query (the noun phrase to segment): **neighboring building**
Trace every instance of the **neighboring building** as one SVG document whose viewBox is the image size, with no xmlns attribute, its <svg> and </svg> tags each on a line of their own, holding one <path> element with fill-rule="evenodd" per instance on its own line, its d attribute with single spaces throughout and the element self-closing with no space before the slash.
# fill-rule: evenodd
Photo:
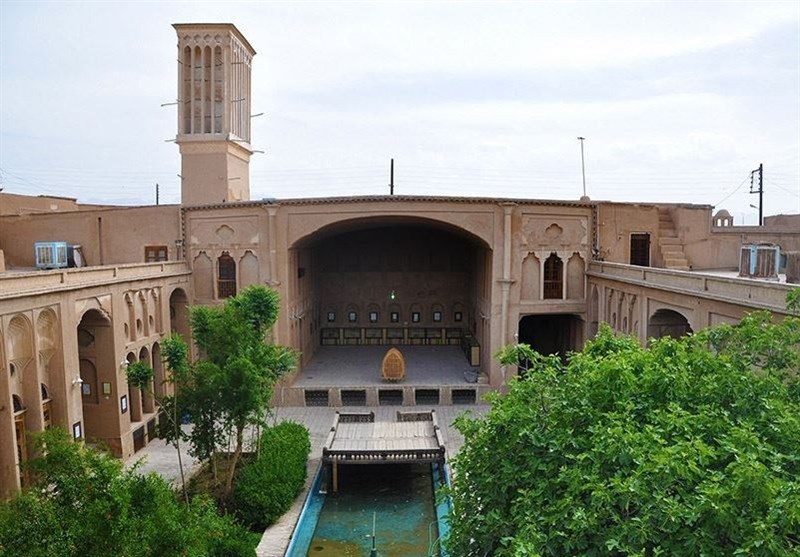
<svg viewBox="0 0 800 557">
<path fill-rule="evenodd" d="M 268 284 L 279 292 L 283 306 L 272 339 L 301 350 L 301 365 L 275 394 L 277 404 L 459 403 L 501 387 L 515 371 L 502 368 L 491 356 L 503 345 L 518 340 L 549 354 L 578 350 L 602 321 L 645 342 L 650 336 L 679 335 L 721 322 L 734 323 L 753 307 L 785 314 L 786 283 L 735 278 L 742 243 L 773 242 L 786 251 L 800 251 L 800 234 L 794 216 L 767 218 L 765 227 L 733 227 L 729 216 L 698 205 L 407 196 L 379 196 L 249 201 L 250 113 L 250 67 L 255 51 L 232 24 L 187 24 L 177 25 L 180 86 L 177 142 L 182 156 L 182 205 L 176 206 L 112 207 L 78 205 L 74 200 L 0 195 L 0 260 L 6 263 L 0 274 L 0 453 L 0 494 L 8 495 L 20 488 L 19 463 L 27 459 L 27 433 L 54 424 L 90 441 L 104 443 L 125 459 L 154 437 L 158 408 L 153 398 L 126 384 L 125 365 L 136 360 L 149 361 L 156 369 L 155 393 L 165 394 L 159 344 L 170 330 L 188 336 L 188 304 L 216 304 L 251 284 Z M 87 267 L 35 271 L 34 243 L 55 241 L 81 245 Z M 366 362 L 391 344 L 408 353 L 409 379 L 403 384 L 386 388 Z M 435 375 L 460 365 L 479 372 L 478 383 L 467 382 L 460 374 Z M 328 368 L 331 383 L 321 383 L 307 370 Z M 429 358 L 419 369 L 414 378 L 414 357 Z M 328 360 L 346 353 L 348 360 Z"/>
</svg>

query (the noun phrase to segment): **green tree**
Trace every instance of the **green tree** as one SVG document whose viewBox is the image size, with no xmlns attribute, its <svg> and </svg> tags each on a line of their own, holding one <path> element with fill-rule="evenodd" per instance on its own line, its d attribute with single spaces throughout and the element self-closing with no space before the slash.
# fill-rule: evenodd
<svg viewBox="0 0 800 557">
<path fill-rule="evenodd" d="M 451 553 L 462 557 L 560 555 L 792 555 L 800 553 L 800 402 L 796 394 L 800 335 L 796 316 L 776 322 L 757 312 L 745 318 L 739 326 L 709 329 L 679 340 L 659 339 L 646 349 L 634 338 L 616 336 L 606 325 L 582 352 L 572 354 L 565 365 L 557 358 L 539 357 L 525 379 L 513 380 L 507 395 L 494 397 L 491 410 L 483 419 L 460 418 L 456 423 L 466 442 L 454 460 L 452 531 L 447 542 Z M 526 352 L 509 348 L 504 355 Z"/>
<path fill-rule="evenodd" d="M 167 371 L 165 383 L 173 385 L 173 394 L 159 396 L 152 387 L 153 383 L 154 371 L 150 365 L 143 361 L 131 362 L 126 369 L 126 374 L 130 384 L 145 391 L 150 391 L 160 409 L 159 430 L 159 436 L 168 443 L 175 447 L 180 471 L 182 493 L 185 501 L 189 503 L 181 452 L 181 442 L 185 436 L 181 429 L 179 406 L 177 392 L 188 386 L 189 376 L 188 347 L 177 332 L 164 337 L 161 344 L 163 361 Z"/>
<path fill-rule="evenodd" d="M 279 308 L 279 295 L 273 290 L 257 284 L 247 288 L 220 307 L 196 306 L 191 309 L 192 334 L 202 356 L 193 368 L 193 376 L 186 391 L 186 405 L 194 425 L 191 436 L 194 448 L 207 459 L 219 448 L 225 433 L 231 432 L 235 439 L 235 448 L 229 464 L 224 493 L 230 493 L 235 472 L 243 449 L 244 431 L 248 425 L 261 425 L 273 393 L 273 387 L 277 380 L 296 365 L 296 353 L 291 349 L 265 342 L 266 335 L 277 319 Z"/>
<path fill-rule="evenodd" d="M 11 557 L 105 557 L 111 555 L 126 557 L 214 557 L 253 556 L 257 541 L 252 534 L 228 517 L 218 515 L 213 503 L 198 497 L 187 505 L 180 503 L 168 483 L 156 474 L 142 475 L 133 469 L 124 470 L 121 461 L 73 441 L 63 429 L 50 429 L 34 437 L 35 448 L 41 456 L 29 461 L 33 480 L 32 486 L 20 495 L 8 501 L 0 502 L 0 555 Z"/>
</svg>

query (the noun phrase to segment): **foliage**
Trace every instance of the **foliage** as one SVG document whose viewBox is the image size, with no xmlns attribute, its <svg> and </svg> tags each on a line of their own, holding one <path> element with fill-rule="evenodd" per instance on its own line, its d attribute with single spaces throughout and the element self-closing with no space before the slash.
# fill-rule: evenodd
<svg viewBox="0 0 800 557">
<path fill-rule="evenodd" d="M 147 389 L 151 384 L 154 374 L 153 368 L 146 361 L 136 361 L 128 364 L 126 370 L 128 382 L 133 386 L 140 389 Z"/>
<path fill-rule="evenodd" d="M 292 422 L 284 422 L 265 430 L 262 435 L 259 454 L 255 461 L 241 469 L 236 478 L 233 493 L 233 501 L 236 512 L 246 524 L 254 528 L 262 529 L 271 524 L 287 511 L 303 487 L 306 479 L 308 458 L 310 451 L 309 433 L 305 426 Z"/>
<path fill-rule="evenodd" d="M 800 288 L 795 288 L 786 295 L 786 306 L 788 310 L 796 315 L 800 314 Z"/>
<path fill-rule="evenodd" d="M 225 493 L 230 493 L 236 466 L 242 452 L 244 429 L 249 425 L 261 425 L 272 395 L 272 387 L 279 378 L 294 367 L 297 355 L 291 349 L 265 343 L 265 336 L 278 317 L 279 299 L 277 292 L 263 286 L 257 285 L 246 288 L 220 307 L 196 306 L 191 308 L 191 321 L 193 338 L 201 352 L 201 360 L 189 369 L 191 377 L 185 388 L 181 390 L 182 406 L 194 425 L 190 438 L 193 454 L 209 463 L 213 454 L 218 451 L 229 435 L 235 435 L 235 448 L 226 481 Z"/>
<path fill-rule="evenodd" d="M 525 380 L 513 380 L 507 395 L 494 397 L 493 406 L 484 419 L 461 418 L 456 423 L 466 442 L 454 460 L 452 531 L 448 543 L 451 554 L 465 557 L 559 555 L 794 555 L 800 553 L 800 404 L 796 395 L 798 319 L 790 317 L 776 324 L 757 312 L 743 320 L 741 326 L 710 329 L 681 340 L 661 339 L 644 349 L 633 337 L 617 337 L 606 325 L 582 352 L 571 355 L 567 365 L 554 358 L 540 358 Z"/>
<path fill-rule="evenodd" d="M 179 503 L 169 485 L 156 474 L 142 475 L 133 470 L 124 470 L 120 461 L 74 442 L 64 430 L 50 429 L 35 438 L 36 451 L 43 455 L 29 462 L 35 481 L 33 486 L 12 500 L 0 503 L 0 554 L 10 557 L 102 557 L 113 555 L 126 557 L 231 556 L 253 556 L 257 540 L 230 518 L 217 515 L 214 506 L 207 500 L 197 499 L 189 505 Z"/>
</svg>

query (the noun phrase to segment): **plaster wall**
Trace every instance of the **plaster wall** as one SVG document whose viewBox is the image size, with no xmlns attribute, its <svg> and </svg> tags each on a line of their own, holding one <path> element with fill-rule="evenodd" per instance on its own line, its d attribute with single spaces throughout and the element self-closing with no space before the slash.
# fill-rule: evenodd
<svg viewBox="0 0 800 557">
<path fill-rule="evenodd" d="M 155 264 L 114 268 L 75 269 L 67 271 L 45 271 L 37 273 L 6 273 L 0 277 L 0 389 L 0 489 L 0 497 L 9 495 L 20 488 L 14 430 L 13 394 L 21 398 L 25 427 L 29 433 L 42 430 L 47 423 L 41 388 L 43 383 L 50 400 L 50 423 L 73 432 L 76 425 L 80 428 L 81 436 L 105 443 L 117 455 L 125 458 L 134 453 L 133 431 L 145 423 L 131 423 L 130 412 L 122 413 L 119 398 L 128 392 L 124 367 L 120 365 L 130 351 L 138 354 L 146 346 L 148 353 L 170 328 L 169 295 L 177 289 L 190 293 L 187 267 L 183 263 Z M 88 395 L 76 380 L 81 376 L 81 359 L 92 361 L 98 375 Z M 141 332 L 135 334 L 130 328 L 131 313 L 129 300 L 140 300 L 139 315 L 144 318 Z M 82 336 L 84 348 L 79 347 L 79 324 L 85 314 L 95 318 L 93 327 Z M 103 382 L 110 384 L 110 392 L 101 392 Z M 40 287 L 51 278 L 58 280 L 48 287 Z M 33 283 L 23 289 L 26 280 Z"/>
<path fill-rule="evenodd" d="M 61 241 L 81 245 L 88 265 L 109 265 L 144 262 L 144 247 L 148 245 L 166 245 L 168 250 L 169 260 L 177 260 L 179 255 L 175 242 L 181 238 L 180 209 L 176 206 L 154 206 L 107 209 L 28 215 L 0 216 L 0 249 L 4 250 L 7 268 L 31 268 L 35 266 L 34 242 L 45 241 Z"/>
</svg>

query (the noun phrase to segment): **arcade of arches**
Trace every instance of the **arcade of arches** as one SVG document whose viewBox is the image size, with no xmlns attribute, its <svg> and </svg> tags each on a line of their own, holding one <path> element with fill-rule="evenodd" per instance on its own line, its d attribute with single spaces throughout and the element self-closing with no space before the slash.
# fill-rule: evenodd
<svg viewBox="0 0 800 557">
<path fill-rule="evenodd" d="M 30 434 L 51 426 L 58 426 L 70 431 L 74 438 L 102 443 L 118 456 L 127 457 L 156 436 L 155 421 L 158 415 L 157 398 L 168 393 L 161 357 L 160 339 L 172 329 L 188 336 L 188 297 L 184 288 L 167 285 L 151 279 L 139 285 L 123 282 L 109 286 L 74 289 L 48 305 L 32 297 L 25 299 L 34 309 L 19 308 L 15 312 L 0 316 L 0 367 L 6 371 L 0 381 L 0 418 L 8 411 L 12 419 L 0 419 L 0 498 L 6 496 L 25 484 L 26 476 L 21 465 L 29 458 Z M 124 362 L 146 360 L 154 369 L 154 382 L 148 390 L 134 389 L 127 384 Z M 169 307 L 162 303 L 162 292 L 168 292 Z"/>
</svg>

